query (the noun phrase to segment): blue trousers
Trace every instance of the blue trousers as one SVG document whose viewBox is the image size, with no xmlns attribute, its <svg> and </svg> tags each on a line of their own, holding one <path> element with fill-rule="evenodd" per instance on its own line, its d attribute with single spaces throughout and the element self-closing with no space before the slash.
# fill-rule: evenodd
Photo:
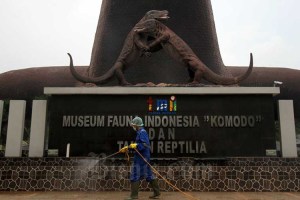
<svg viewBox="0 0 300 200">
<path fill-rule="evenodd" d="M 131 182 L 135 182 L 140 181 L 140 180 L 145 178 L 147 182 L 149 182 L 154 179 L 154 177 L 151 168 L 147 164 L 140 156 L 136 155 L 134 156 L 134 160 L 131 172 L 130 179 Z M 149 157 L 147 158 L 146 159 L 147 155 L 145 158 L 149 163 L 150 161 Z"/>
</svg>

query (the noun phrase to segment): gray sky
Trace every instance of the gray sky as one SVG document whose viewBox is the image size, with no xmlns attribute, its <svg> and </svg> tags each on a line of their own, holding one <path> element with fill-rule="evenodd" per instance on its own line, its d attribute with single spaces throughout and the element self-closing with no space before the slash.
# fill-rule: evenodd
<svg viewBox="0 0 300 200">
<path fill-rule="evenodd" d="M 24 68 L 48 66 L 61 66 L 68 65 L 69 61 L 66 53 L 71 52 L 75 59 L 75 65 L 89 65 L 93 42 L 101 6 L 101 0 L 0 0 L 0 73 L 7 71 Z M 300 42 L 300 16 L 299 12 L 300 4 L 300 0 L 253 0 L 249 1 L 239 0 L 212 0 L 213 7 L 219 42 L 223 59 L 225 64 L 231 66 L 235 65 L 242 66 L 247 66 L 250 52 L 254 53 L 255 66 L 282 67 L 300 69 L 300 58 L 299 54 Z"/>
</svg>

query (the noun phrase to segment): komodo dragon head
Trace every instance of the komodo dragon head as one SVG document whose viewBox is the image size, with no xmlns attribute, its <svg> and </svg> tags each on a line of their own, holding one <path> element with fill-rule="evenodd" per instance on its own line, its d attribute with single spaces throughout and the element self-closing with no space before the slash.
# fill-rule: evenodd
<svg viewBox="0 0 300 200">
<path fill-rule="evenodd" d="M 143 21 L 143 22 L 136 25 L 134 29 L 134 32 L 138 33 L 142 33 L 147 34 L 152 36 L 156 35 L 155 34 L 159 29 L 157 27 L 156 20 L 154 19 L 148 19 L 150 20 Z"/>
<path fill-rule="evenodd" d="M 151 10 L 147 12 L 144 16 L 142 20 L 143 21 L 151 19 L 153 19 L 161 21 L 165 21 L 169 19 L 170 17 L 168 16 L 169 12 L 166 10 Z"/>
</svg>

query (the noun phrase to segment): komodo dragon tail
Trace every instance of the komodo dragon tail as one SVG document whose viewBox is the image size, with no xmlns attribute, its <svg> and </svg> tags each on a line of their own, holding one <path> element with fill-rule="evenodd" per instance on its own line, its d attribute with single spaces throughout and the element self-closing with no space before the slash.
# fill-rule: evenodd
<svg viewBox="0 0 300 200">
<path fill-rule="evenodd" d="M 208 70 L 204 73 L 204 77 L 203 78 L 208 81 L 216 84 L 225 85 L 230 85 L 237 84 L 245 79 L 251 74 L 253 67 L 253 56 L 251 52 L 250 55 L 250 62 L 249 67 L 246 73 L 240 76 L 236 77 L 224 77 L 217 74 L 212 71 L 208 68 L 207 68 Z"/>
<path fill-rule="evenodd" d="M 90 77 L 84 76 L 76 72 L 76 71 L 73 64 L 73 59 L 71 55 L 71 54 L 68 53 L 68 55 L 70 59 L 70 70 L 74 78 L 79 81 L 85 83 L 89 83 L 102 84 L 106 83 L 114 77 L 114 73 L 115 73 L 114 67 L 113 67 L 107 72 L 103 75 L 99 77 Z"/>
</svg>

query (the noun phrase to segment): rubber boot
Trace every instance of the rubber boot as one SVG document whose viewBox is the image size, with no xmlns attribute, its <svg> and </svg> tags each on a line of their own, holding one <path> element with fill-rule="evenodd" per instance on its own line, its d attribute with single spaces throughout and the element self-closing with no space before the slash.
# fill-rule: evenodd
<svg viewBox="0 0 300 200">
<path fill-rule="evenodd" d="M 129 197 L 124 200 L 129 200 L 138 199 L 139 182 L 139 181 L 135 182 L 132 182 L 131 185 L 131 193 L 130 197 Z"/>
<path fill-rule="evenodd" d="M 150 181 L 150 185 L 153 190 L 153 195 L 152 195 L 148 198 L 153 199 L 159 199 L 160 194 L 160 190 L 158 184 L 157 179 L 152 179 L 154 180 Z"/>
</svg>

